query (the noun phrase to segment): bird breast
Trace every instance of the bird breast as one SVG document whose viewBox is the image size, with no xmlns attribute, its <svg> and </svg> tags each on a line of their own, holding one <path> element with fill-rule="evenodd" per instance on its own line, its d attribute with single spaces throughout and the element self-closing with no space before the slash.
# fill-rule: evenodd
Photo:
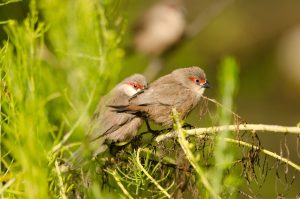
<svg viewBox="0 0 300 199">
<path fill-rule="evenodd" d="M 120 90 L 124 92 L 126 95 L 130 97 L 136 94 L 137 93 L 137 89 L 136 91 L 132 86 L 127 84 L 124 84 L 120 86 Z"/>
</svg>

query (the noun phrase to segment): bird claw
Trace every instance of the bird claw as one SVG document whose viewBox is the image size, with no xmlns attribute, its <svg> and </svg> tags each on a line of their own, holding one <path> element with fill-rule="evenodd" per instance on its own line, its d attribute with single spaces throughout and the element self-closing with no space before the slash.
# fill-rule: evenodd
<svg viewBox="0 0 300 199">
<path fill-rule="evenodd" d="M 159 135 L 162 131 L 160 130 L 153 130 L 151 131 L 150 131 L 154 136 L 155 137 Z"/>
<path fill-rule="evenodd" d="M 187 129 L 191 129 L 195 128 L 193 125 L 186 123 L 182 126 L 182 128 Z"/>
</svg>

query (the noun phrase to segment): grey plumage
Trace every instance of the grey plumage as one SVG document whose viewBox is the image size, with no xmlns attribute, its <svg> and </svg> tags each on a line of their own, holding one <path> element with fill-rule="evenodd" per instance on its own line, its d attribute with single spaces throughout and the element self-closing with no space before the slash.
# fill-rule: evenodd
<svg viewBox="0 0 300 199">
<path fill-rule="evenodd" d="M 169 74 L 162 77 L 150 84 L 148 89 L 139 95 L 133 98 L 129 101 L 129 105 L 125 107 L 123 105 L 123 110 L 129 112 L 144 115 L 147 119 L 164 126 L 170 126 L 173 122 L 170 116 L 171 114 L 172 108 L 177 108 L 176 109 L 180 114 L 181 120 L 187 117 L 189 113 L 193 110 L 199 101 L 205 89 L 208 85 L 204 71 L 198 67 L 194 66 L 195 67 L 184 68 L 178 69 Z"/>
<path fill-rule="evenodd" d="M 87 134 L 87 143 L 89 148 L 92 152 L 92 156 L 94 157 L 101 153 L 105 151 L 107 147 L 106 143 L 115 142 L 126 141 L 132 139 L 136 135 L 138 130 L 142 124 L 143 120 L 137 116 L 127 113 L 118 113 L 112 110 L 108 105 L 121 105 L 128 104 L 128 100 L 133 96 L 137 94 L 147 87 L 147 82 L 143 75 L 138 74 L 134 74 L 124 80 L 116 86 L 106 95 L 102 97 L 94 113 L 90 123 L 90 128 Z M 82 154 L 84 151 L 84 145 L 82 145 L 76 153 L 75 162 L 83 162 Z"/>
</svg>

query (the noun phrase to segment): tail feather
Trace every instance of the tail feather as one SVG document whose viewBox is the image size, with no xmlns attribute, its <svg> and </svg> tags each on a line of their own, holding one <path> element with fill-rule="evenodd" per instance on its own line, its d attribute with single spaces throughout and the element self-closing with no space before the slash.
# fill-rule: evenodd
<svg viewBox="0 0 300 199">
<path fill-rule="evenodd" d="M 71 163 L 72 167 L 72 169 L 77 169 L 83 166 L 86 162 L 87 158 L 87 154 L 83 146 L 79 146 L 81 147 L 79 148 L 74 152 L 73 153 L 69 159 L 68 162 Z"/>
<path fill-rule="evenodd" d="M 86 164 L 91 160 L 102 154 L 106 151 L 108 147 L 107 146 L 104 142 L 104 139 L 98 139 L 94 141 L 93 141 L 87 146 L 81 145 L 71 156 L 68 160 L 68 161 L 72 167 L 72 169 L 76 169 L 80 168 Z"/>
<path fill-rule="evenodd" d="M 135 114 L 139 112 L 138 110 L 134 110 L 130 109 L 131 108 L 127 105 L 109 105 L 108 107 L 112 108 L 114 112 L 120 113 L 124 113 L 124 112 L 126 113 Z"/>
<path fill-rule="evenodd" d="M 129 111 L 128 106 L 129 105 L 109 105 L 107 106 L 113 109 L 113 111 L 118 112 L 125 112 Z"/>
</svg>

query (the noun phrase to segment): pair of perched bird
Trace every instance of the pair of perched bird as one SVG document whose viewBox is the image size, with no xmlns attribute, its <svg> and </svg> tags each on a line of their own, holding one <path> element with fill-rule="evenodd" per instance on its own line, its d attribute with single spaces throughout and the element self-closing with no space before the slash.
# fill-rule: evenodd
<svg viewBox="0 0 300 199">
<path fill-rule="evenodd" d="M 196 66 L 192 67 L 178 69 L 167 75 L 161 77 L 152 83 L 148 85 L 146 79 L 141 74 L 135 74 L 127 78 L 120 83 L 101 99 L 91 121 L 91 128 L 87 135 L 89 146 L 95 156 L 104 151 L 107 146 L 103 143 L 128 141 L 135 137 L 144 120 L 149 120 L 160 125 L 169 127 L 174 123 L 170 115 L 174 107 L 180 114 L 181 119 L 186 118 L 200 100 L 205 89 L 210 87 L 203 70 Z"/>
</svg>

